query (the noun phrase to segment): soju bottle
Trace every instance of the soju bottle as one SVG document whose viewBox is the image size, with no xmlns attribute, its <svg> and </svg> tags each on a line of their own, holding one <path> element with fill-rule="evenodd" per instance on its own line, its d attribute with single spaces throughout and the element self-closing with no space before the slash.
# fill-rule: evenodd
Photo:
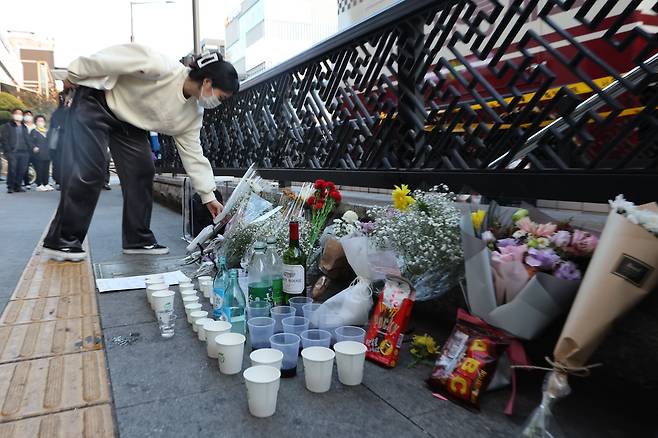
<svg viewBox="0 0 658 438">
<path fill-rule="evenodd" d="M 231 269 L 229 272 L 229 278 L 228 285 L 225 290 L 222 314 L 222 318 L 232 324 L 231 332 L 245 334 L 245 309 L 246 305 L 243 291 L 240 287 L 238 280 L 238 269 Z"/>
<path fill-rule="evenodd" d="M 266 258 L 268 263 L 272 284 L 272 298 L 274 306 L 279 306 L 284 304 L 282 270 L 283 270 L 281 257 L 278 252 L 276 246 L 276 238 L 270 237 L 267 242 Z"/>
<path fill-rule="evenodd" d="M 222 311 L 226 287 L 229 281 L 226 257 L 222 256 L 218 258 L 218 272 L 214 279 L 213 288 L 213 293 L 210 300 L 213 308 L 213 316 L 215 320 L 221 320 L 222 315 Z"/>
<path fill-rule="evenodd" d="M 266 246 L 264 242 L 256 242 L 254 245 L 254 252 L 248 270 L 248 296 L 249 302 L 258 301 L 266 301 L 270 306 L 272 303 L 272 284 L 268 261 L 266 257 Z"/>
<path fill-rule="evenodd" d="M 299 245 L 299 226 L 298 222 L 290 222 L 290 241 L 289 246 L 283 254 L 283 276 L 283 290 L 286 303 L 292 297 L 305 295 L 306 287 L 306 256 L 301 249 Z"/>
</svg>

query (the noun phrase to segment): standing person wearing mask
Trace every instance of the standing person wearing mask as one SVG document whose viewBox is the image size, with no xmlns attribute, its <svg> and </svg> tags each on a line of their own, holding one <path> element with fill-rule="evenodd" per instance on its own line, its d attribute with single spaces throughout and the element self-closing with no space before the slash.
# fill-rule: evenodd
<svg viewBox="0 0 658 438">
<path fill-rule="evenodd" d="M 30 142 L 32 146 L 33 162 L 37 175 L 36 182 L 37 186 L 36 191 L 51 191 L 55 189 L 49 184 L 50 168 L 50 160 L 45 116 L 41 115 L 36 115 L 35 120 L 36 128 L 30 134 Z"/>
<path fill-rule="evenodd" d="M 209 161 L 204 157 L 200 142 L 203 110 L 217 107 L 221 101 L 239 90 L 237 71 L 217 51 L 207 52 L 195 58 L 190 68 L 136 43 L 109 47 L 95 55 L 77 58 L 69 66 L 65 88 L 76 88 L 63 143 L 61 201 L 44 242 L 44 252 L 53 258 L 74 261 L 83 260 L 86 256 L 82 247 L 104 180 L 105 168 L 109 158 L 107 151 L 109 145 L 121 183 L 124 201 L 122 235 L 123 251 L 127 254 L 168 254 L 168 248 L 158 244 L 150 228 L 153 197 L 152 188 L 155 171 L 147 131 L 156 131 L 174 138 L 183 165 L 202 201 L 214 218 L 224 207 L 214 198 L 215 180 Z"/>
<path fill-rule="evenodd" d="M 29 143 L 27 127 L 23 123 L 23 111 L 19 108 L 15 108 L 12 112 L 12 121 L 5 124 L 0 127 L 0 145 L 8 160 L 8 166 L 7 189 L 8 193 L 21 192 L 25 191 L 21 186 L 21 182 L 27 168 L 29 159 Z"/>
<path fill-rule="evenodd" d="M 34 120 L 34 116 L 31 110 L 26 110 L 23 114 L 23 124 L 28 128 L 28 134 L 31 134 L 36 127 Z M 23 177 L 23 187 L 30 191 L 30 184 L 29 165 L 32 164 L 36 171 L 36 166 L 34 154 L 30 150 L 30 154 L 27 167 L 25 173 Z"/>
</svg>

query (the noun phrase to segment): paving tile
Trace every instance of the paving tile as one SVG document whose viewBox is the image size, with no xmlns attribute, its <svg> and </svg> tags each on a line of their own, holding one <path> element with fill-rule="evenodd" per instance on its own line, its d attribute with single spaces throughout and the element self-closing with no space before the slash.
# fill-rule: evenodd
<svg viewBox="0 0 658 438">
<path fill-rule="evenodd" d="M 0 365 L 0 422 L 62 411 L 91 404 L 110 402 L 110 393 L 103 351 L 95 351 L 82 353 L 58 356 L 50 358 L 30 360 Z"/>
<path fill-rule="evenodd" d="M 277 410 L 273 417 L 263 419 L 252 417 L 248 410 L 246 389 L 241 377 L 231 377 L 241 383 L 231 387 L 181 397 L 170 397 L 151 403 L 117 409 L 118 427 L 121 438 L 139 438 L 147 436 L 172 437 L 213 436 L 251 438 L 268 436 L 292 438 L 301 437 L 323 437 L 358 438 L 378 436 L 413 438 L 429 438 L 426 433 L 377 397 L 364 386 L 348 387 L 339 384 L 335 379 L 329 392 L 322 394 L 314 394 L 305 389 L 303 376 L 299 375 L 295 379 L 282 379 L 278 397 Z"/>
<path fill-rule="evenodd" d="M 23 438 L 27 437 L 52 438 L 111 438 L 115 436 L 111 407 L 108 403 L 96 406 L 15 421 L 0 424 L 0 438 Z"/>
<path fill-rule="evenodd" d="M 39 358 L 55 355 L 102 349 L 102 338 L 99 319 L 96 315 L 90 317 L 43 322 L 38 323 L 24 324 L 0 327 L 0 363 Z"/>
<path fill-rule="evenodd" d="M 0 326 L 55 320 L 67 318 L 77 318 L 88 316 L 97 315 L 96 297 L 90 294 L 59 297 L 52 297 L 35 299 L 10 301 L 7 305 L 0 319 Z"/>
<path fill-rule="evenodd" d="M 211 389 L 218 390 L 238 383 L 239 379 L 220 375 L 217 360 L 207 356 L 205 343 L 198 340 L 197 335 L 183 317 L 176 321 L 175 336 L 169 340 L 160 337 L 156 322 L 105 329 L 104 334 L 115 404 L 118 408 L 165 398 L 178 397 L 187 394 L 198 393 Z M 131 339 L 131 343 L 126 343 L 125 339 Z"/>
<path fill-rule="evenodd" d="M 94 289 L 87 287 L 92 276 L 88 263 L 67 263 L 34 259 L 27 267 L 24 275 L 11 298 L 12 300 L 25 299 L 33 299 L 46 297 L 65 296 L 94 293 Z"/>
</svg>

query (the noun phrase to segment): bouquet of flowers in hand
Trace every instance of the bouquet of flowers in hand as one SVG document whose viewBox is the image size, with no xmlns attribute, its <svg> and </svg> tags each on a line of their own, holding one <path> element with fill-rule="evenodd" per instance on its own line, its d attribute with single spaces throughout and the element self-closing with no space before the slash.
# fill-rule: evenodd
<svg viewBox="0 0 658 438">
<path fill-rule="evenodd" d="M 558 223 L 535 209 L 531 213 L 526 209 L 515 210 L 510 218 L 511 208 L 499 214 L 499 208 L 493 203 L 487 212 L 479 210 L 464 218 L 462 237 L 466 262 L 467 297 L 472 313 L 520 338 L 529 339 L 534 337 L 556 317 L 568 309 L 580 283 L 584 271 L 597 245 L 598 237 L 587 231 L 573 228 L 567 223 Z"/>
<path fill-rule="evenodd" d="M 462 252 L 459 235 L 460 212 L 454 205 L 455 196 L 444 186 L 436 186 L 428 191 L 415 190 L 412 194 L 405 184 L 392 191 L 394 208 L 386 207 L 376 207 L 368 211 L 374 222 L 362 224 L 362 230 L 367 231 L 375 246 L 384 249 L 391 249 L 397 253 L 401 274 L 411 282 L 416 290 L 416 300 L 421 301 L 439 296 L 457 284 L 462 274 Z"/>
<path fill-rule="evenodd" d="M 342 199 L 341 193 L 337 189 L 334 183 L 330 181 L 326 181 L 319 179 L 314 183 L 315 191 L 314 195 L 308 198 L 307 205 L 311 210 L 311 232 L 309 241 L 312 247 L 317 242 L 323 231 L 328 218 Z"/>
</svg>

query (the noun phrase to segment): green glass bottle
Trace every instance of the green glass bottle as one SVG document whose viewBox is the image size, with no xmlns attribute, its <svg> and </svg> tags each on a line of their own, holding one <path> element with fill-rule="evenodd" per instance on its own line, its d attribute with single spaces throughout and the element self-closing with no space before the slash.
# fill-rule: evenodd
<svg viewBox="0 0 658 438">
<path fill-rule="evenodd" d="M 282 270 L 283 290 L 286 304 L 291 297 L 299 296 L 304 296 L 306 292 L 306 264 L 307 258 L 299 244 L 299 226 L 298 222 L 294 221 L 290 223 L 290 241 L 289 246 L 283 254 L 282 258 L 283 262 Z"/>
<path fill-rule="evenodd" d="M 266 252 L 266 244 L 263 242 L 256 242 L 254 246 L 254 253 L 249 266 L 248 277 L 248 299 L 249 303 L 256 301 L 266 301 L 271 307 L 272 303 L 272 284 L 270 268 L 267 259 Z"/>
</svg>

